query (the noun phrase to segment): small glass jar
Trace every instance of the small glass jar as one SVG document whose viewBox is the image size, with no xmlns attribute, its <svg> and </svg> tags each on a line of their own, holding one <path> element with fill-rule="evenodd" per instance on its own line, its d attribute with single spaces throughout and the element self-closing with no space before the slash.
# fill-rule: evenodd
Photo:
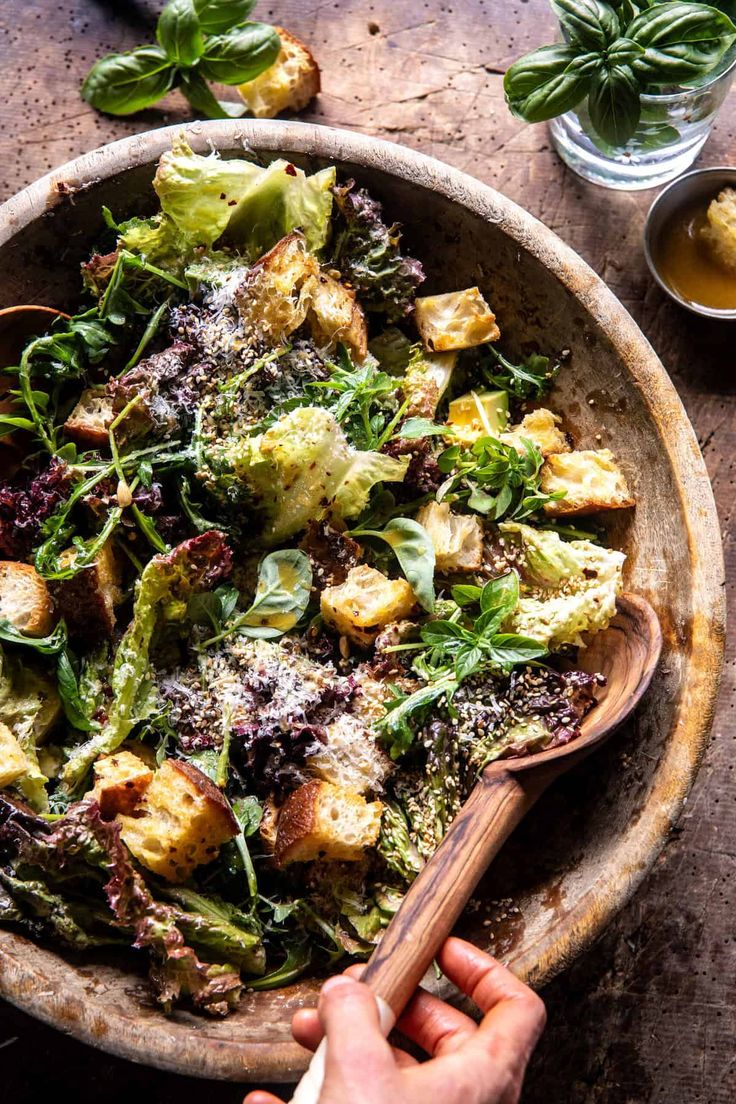
<svg viewBox="0 0 736 1104">
<path fill-rule="evenodd" d="M 736 74 L 736 57 L 731 53 L 716 72 L 695 85 L 661 93 L 642 95 L 640 123 L 633 137 L 622 147 L 611 147 L 597 136 L 591 125 L 586 101 L 575 111 L 571 111 L 549 122 L 554 146 L 563 161 L 580 176 L 596 184 L 620 190 L 641 190 L 668 183 L 692 165 L 708 137 L 716 117 Z"/>
</svg>

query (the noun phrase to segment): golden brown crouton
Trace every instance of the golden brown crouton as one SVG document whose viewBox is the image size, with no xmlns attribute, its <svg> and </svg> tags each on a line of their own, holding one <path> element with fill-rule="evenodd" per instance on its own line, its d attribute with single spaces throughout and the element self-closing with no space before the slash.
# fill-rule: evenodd
<svg viewBox="0 0 736 1104">
<path fill-rule="evenodd" d="M 131 814 L 154 778 L 154 771 L 138 756 L 129 750 L 120 750 L 111 755 L 98 759 L 94 765 L 94 786 L 91 794 L 99 804 L 102 817 L 106 819 L 113 819 L 118 813 Z"/>
<path fill-rule="evenodd" d="M 75 575 L 52 583 L 51 588 L 58 611 L 65 621 L 71 638 L 96 639 L 100 636 L 111 636 L 116 623 L 115 606 L 121 601 L 121 571 L 112 542 L 108 541 L 99 552 L 91 564 Z M 61 555 L 61 567 L 71 566 L 78 554 L 76 549 L 69 549 Z"/>
<path fill-rule="evenodd" d="M 354 861 L 361 859 L 366 849 L 375 845 L 379 835 L 382 810 L 381 802 L 368 803 L 361 795 L 324 781 L 315 780 L 302 785 L 287 798 L 279 815 L 274 857 L 278 865 L 283 866 L 295 862 L 306 862 L 322 857 L 329 860 Z"/>
<path fill-rule="evenodd" d="M 320 603 L 322 617 L 327 624 L 362 647 L 369 647 L 382 628 L 389 623 L 408 616 L 416 604 L 416 599 L 409 583 L 403 579 L 390 579 L 372 567 L 363 564 L 351 569 L 344 583 L 334 587 L 328 587 L 322 592 Z"/>
<path fill-rule="evenodd" d="M 334 348 L 339 341 L 351 350 L 357 362 L 363 362 L 367 352 L 367 327 L 364 314 L 355 297 L 355 293 L 327 274 L 321 272 L 311 285 L 308 319 L 313 339 L 318 346 L 328 346 Z"/>
<path fill-rule="evenodd" d="M 317 261 L 307 249 L 306 240 L 302 233 L 295 231 L 284 237 L 252 266 L 243 283 L 234 296 L 248 344 L 263 339 L 275 345 L 282 341 L 305 321 L 311 301 L 311 293 L 320 270 Z"/>
<path fill-rule="evenodd" d="M 284 110 L 301 111 L 320 92 L 320 70 L 312 54 L 302 42 L 283 28 L 276 26 L 281 42 L 281 50 L 274 64 L 254 79 L 239 86 L 238 91 L 255 118 L 272 118 Z"/>
<path fill-rule="evenodd" d="M 122 838 L 136 859 L 144 866 L 171 882 L 181 882 L 187 879 L 196 866 L 215 860 L 222 843 L 234 837 L 238 831 L 238 824 L 226 799 L 210 779 L 189 762 L 169 759 L 164 761 L 154 775 L 133 815 L 118 815 Z"/>
<path fill-rule="evenodd" d="M 276 842 L 278 820 L 280 811 L 280 807 L 277 803 L 273 795 L 270 795 L 263 804 L 262 817 L 259 827 L 259 833 L 265 849 L 268 853 L 272 855 L 274 851 Z"/>
<path fill-rule="evenodd" d="M 626 480 L 609 449 L 576 451 L 550 455 L 541 470 L 541 491 L 549 494 L 562 490 L 566 492 L 565 498 L 545 504 L 544 510 L 549 516 L 583 515 L 603 510 L 630 507 L 636 503 L 628 488 Z"/>
<path fill-rule="evenodd" d="M 435 550 L 436 567 L 440 572 L 459 571 L 475 571 L 481 567 L 483 555 L 483 526 L 477 515 L 459 515 L 452 512 L 448 503 L 430 502 L 419 510 L 416 520 L 427 531 Z"/>
<path fill-rule="evenodd" d="M 47 635 L 52 629 L 54 621 L 52 600 L 45 582 L 32 565 L 11 561 L 1 561 L 0 566 L 0 618 L 8 621 L 17 629 L 27 635 L 38 637 Z"/>
<path fill-rule="evenodd" d="M 13 784 L 30 770 L 31 764 L 18 741 L 9 727 L 0 721 L 0 790 Z"/>
<path fill-rule="evenodd" d="M 109 440 L 109 427 L 114 418 L 113 399 L 103 390 L 96 388 L 90 388 L 83 391 L 79 400 L 68 417 L 64 425 L 65 434 L 73 441 L 82 446 L 94 448 L 106 445 Z"/>
<path fill-rule="evenodd" d="M 325 730 L 326 740 L 315 754 L 308 757 L 307 764 L 310 772 L 323 780 L 361 794 L 380 792 L 384 781 L 391 769 L 391 761 L 378 745 L 375 738 L 358 716 L 344 714 L 335 721 L 327 725 Z"/>
<path fill-rule="evenodd" d="M 433 296 L 417 298 L 415 302 L 415 322 L 425 347 L 430 351 L 441 351 L 463 349 L 498 340 L 501 335 L 494 314 L 476 286 L 462 291 Z"/>
<path fill-rule="evenodd" d="M 524 454 L 523 439 L 530 440 L 545 458 L 553 454 L 572 451 L 566 435 L 558 428 L 562 418 L 543 408 L 539 408 L 525 415 L 520 424 L 509 427 L 508 431 L 499 435 L 502 442 L 515 448 L 520 454 Z"/>
</svg>

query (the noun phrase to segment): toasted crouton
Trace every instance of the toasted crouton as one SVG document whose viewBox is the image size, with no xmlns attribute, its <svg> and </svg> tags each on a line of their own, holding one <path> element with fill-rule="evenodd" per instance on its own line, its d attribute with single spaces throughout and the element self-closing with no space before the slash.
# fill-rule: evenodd
<svg viewBox="0 0 736 1104">
<path fill-rule="evenodd" d="M 307 862 L 322 857 L 329 860 L 354 861 L 361 859 L 365 851 L 376 843 L 379 835 L 382 811 L 382 802 L 367 803 L 361 795 L 324 781 L 313 780 L 301 786 L 288 797 L 279 814 L 274 858 L 280 867 L 295 862 Z"/>
<path fill-rule="evenodd" d="M 83 391 L 78 402 L 69 415 L 64 425 L 64 429 L 68 438 L 80 445 L 95 448 L 105 445 L 109 440 L 109 428 L 114 418 L 113 399 L 103 390 L 96 388 L 90 388 Z"/>
<path fill-rule="evenodd" d="M 320 746 L 319 750 L 307 760 L 310 771 L 323 780 L 362 794 L 380 792 L 384 781 L 391 769 L 391 761 L 380 748 L 364 723 L 356 716 L 345 714 L 326 726 L 326 743 Z"/>
<path fill-rule="evenodd" d="M 543 408 L 539 408 L 525 415 L 520 424 L 509 427 L 508 431 L 499 435 L 502 442 L 515 448 L 520 454 L 524 454 L 524 439 L 530 440 L 545 458 L 551 455 L 572 451 L 566 435 L 558 428 L 562 418 Z"/>
<path fill-rule="evenodd" d="M 265 849 L 267 853 L 272 855 L 274 851 L 276 842 L 278 820 L 280 811 L 280 807 L 276 802 L 274 795 L 270 795 L 263 804 L 261 821 L 259 827 L 259 833 Z"/>
<path fill-rule="evenodd" d="M 452 512 L 448 503 L 430 502 L 419 510 L 416 521 L 427 531 L 434 546 L 437 569 L 442 572 L 455 571 L 474 571 L 481 567 L 483 555 L 483 527 L 478 517 L 474 515 L 459 515 Z"/>
<path fill-rule="evenodd" d="M 567 493 L 562 499 L 545 504 L 544 511 L 551 516 L 582 515 L 604 510 L 630 507 L 636 504 L 629 490 L 626 480 L 609 449 L 576 451 L 550 455 L 542 468 L 540 484 L 542 492 L 549 494 L 563 490 Z"/>
<path fill-rule="evenodd" d="M 317 345 L 333 347 L 339 342 L 345 344 L 353 353 L 356 360 L 361 363 L 365 358 L 367 351 L 367 327 L 364 314 L 355 297 L 355 293 L 327 274 L 321 272 L 311 286 L 311 300 L 308 318 L 313 339 Z"/>
<path fill-rule="evenodd" d="M 317 261 L 307 249 L 306 240 L 302 233 L 295 231 L 284 237 L 251 267 L 243 283 L 234 294 L 247 342 L 255 343 L 259 338 L 275 344 L 282 341 L 305 321 L 311 301 L 311 296 L 319 271 Z"/>
<path fill-rule="evenodd" d="M 72 577 L 52 583 L 52 592 L 60 615 L 64 618 L 71 637 L 85 639 L 111 636 L 115 625 L 115 607 L 121 600 L 121 573 L 112 542 L 108 541 L 99 552 L 92 563 Z M 69 567 L 78 555 L 76 549 L 69 549 L 60 557 L 61 567 Z"/>
<path fill-rule="evenodd" d="M 0 618 L 8 621 L 17 629 L 27 635 L 38 637 L 47 635 L 52 629 L 54 621 L 52 600 L 45 582 L 32 565 L 11 561 L 1 561 L 0 566 Z"/>
<path fill-rule="evenodd" d="M 212 861 L 217 855 L 221 844 L 235 836 L 238 831 L 238 824 L 226 799 L 208 777 L 187 761 L 164 759 L 132 815 L 117 814 L 122 839 L 137 860 L 144 866 L 170 882 L 181 882 L 187 879 L 195 867 Z"/>
<path fill-rule="evenodd" d="M 424 345 L 430 351 L 459 350 L 498 340 L 500 336 L 500 330 L 496 323 L 495 316 L 477 286 L 460 291 L 434 296 L 416 298 L 415 304 L 415 322 Z"/>
<path fill-rule="evenodd" d="M 320 602 L 322 617 L 327 624 L 362 647 L 369 647 L 382 628 L 389 623 L 407 617 L 417 602 L 409 582 L 403 579 L 392 580 L 370 566 L 363 564 L 351 569 L 344 583 L 323 590 Z"/>
<path fill-rule="evenodd" d="M 0 790 L 12 785 L 30 770 L 31 764 L 16 737 L 8 726 L 0 722 Z"/>
<path fill-rule="evenodd" d="M 254 79 L 239 86 L 238 91 L 255 118 L 272 118 L 284 110 L 301 111 L 320 92 L 320 71 L 316 61 L 306 46 L 286 30 L 278 26 L 274 28 L 281 38 L 281 50 L 274 64 Z"/>
<path fill-rule="evenodd" d="M 105 819 L 113 819 L 118 813 L 131 814 L 153 779 L 154 771 L 138 756 L 129 750 L 120 750 L 113 754 L 97 760 L 94 765 L 94 784 L 91 795 L 99 803 L 101 815 Z"/>
</svg>

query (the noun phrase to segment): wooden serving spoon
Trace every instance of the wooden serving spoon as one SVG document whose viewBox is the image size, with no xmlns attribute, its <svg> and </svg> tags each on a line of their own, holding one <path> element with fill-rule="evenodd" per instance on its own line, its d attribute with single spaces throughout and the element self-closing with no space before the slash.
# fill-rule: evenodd
<svg viewBox="0 0 736 1104">
<path fill-rule="evenodd" d="M 616 614 L 606 631 L 594 635 L 589 646 L 580 652 L 578 667 L 592 673 L 601 672 L 607 680 L 597 695 L 597 704 L 583 721 L 579 738 L 563 746 L 524 757 L 496 761 L 487 766 L 438 848 L 412 884 L 367 965 L 361 980 L 370 986 L 376 996 L 384 1032 L 388 1032 L 412 996 L 445 939 L 448 937 L 484 872 L 510 834 L 551 782 L 585 758 L 628 718 L 648 688 L 660 657 L 662 638 L 657 615 L 646 600 L 630 593 L 618 599 Z M 323 1082 L 325 1045 L 323 1041 L 292 1098 L 292 1104 L 316 1104 Z"/>
</svg>

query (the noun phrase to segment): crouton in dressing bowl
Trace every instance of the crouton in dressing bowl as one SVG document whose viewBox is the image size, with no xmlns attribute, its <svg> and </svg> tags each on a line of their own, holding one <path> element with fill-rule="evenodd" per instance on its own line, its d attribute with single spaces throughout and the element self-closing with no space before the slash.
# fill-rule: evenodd
<svg viewBox="0 0 736 1104">
<path fill-rule="evenodd" d="M 665 371 L 631 318 L 598 277 L 551 232 L 504 196 L 431 158 L 366 136 L 297 123 L 217 121 L 185 128 L 194 151 L 242 158 L 245 149 L 265 166 L 279 159 L 311 174 L 335 167 L 339 184 L 354 178 L 403 226 L 403 240 L 427 271 L 414 319 L 426 350 L 404 413 L 432 421 L 459 357 L 478 342 L 494 341 L 500 326 L 506 356 L 566 352 L 565 367 L 542 405 L 508 414 L 492 391 L 463 395 L 453 414 L 457 433 L 470 442 L 493 422 L 503 443 L 523 456 L 533 442 L 549 498 L 549 524 L 574 528 L 602 509 L 611 548 L 625 553 L 624 584 L 654 605 L 665 634 L 664 660 L 640 713 L 598 756 L 558 782 L 517 832 L 489 872 L 457 930 L 536 986 L 555 975 L 596 937 L 649 871 L 691 787 L 705 746 L 722 659 L 723 573 L 719 533 L 710 487 L 692 428 Z M 309 1057 L 290 1037 L 293 1011 L 315 1003 L 322 977 L 313 973 L 291 979 L 287 960 L 280 989 L 259 989 L 256 981 L 236 995 L 223 978 L 216 1019 L 181 1009 L 169 1017 L 152 1002 L 140 952 L 96 952 L 93 963 L 9 926 L 0 929 L 0 995 L 42 1019 L 93 1045 L 140 1062 L 200 1077 L 271 1082 L 296 1080 Z M 415 592 L 383 571 L 355 559 L 323 584 L 324 620 L 357 670 L 350 719 L 332 718 L 326 744 L 307 755 L 309 781 L 263 803 L 260 833 L 267 861 L 284 876 L 301 863 L 325 860 L 356 870 L 391 812 L 376 794 L 393 765 L 381 749 L 365 744 L 363 720 L 381 713 L 389 679 L 360 663 L 360 655 L 416 617 Z M 66 311 L 78 305 L 79 267 L 96 244 L 103 204 L 121 219 L 152 213 L 155 166 L 181 129 L 172 127 L 116 142 L 52 172 L 0 208 L 0 307 L 39 302 Z M 185 765 L 162 744 L 158 760 L 138 760 L 134 743 L 121 743 L 109 758 L 98 758 L 89 784 L 145 876 L 156 879 L 159 899 L 181 904 L 192 872 L 238 845 L 240 830 L 218 788 L 203 772 Z M 118 565 L 102 541 L 89 565 L 88 611 L 74 622 L 82 591 L 50 585 L 29 565 L 5 559 L 0 579 L 1 616 L 18 629 L 46 638 L 65 607 L 76 633 L 120 634 Z M 313 269 L 298 229 L 266 263 L 290 281 L 290 307 L 315 340 L 330 344 L 341 334 L 357 365 L 366 358 L 372 335 L 342 274 Z M 487 551 L 477 522 L 440 501 L 421 515 L 443 571 L 462 573 L 481 568 Z M 104 442 L 123 404 L 129 404 L 147 381 L 141 377 L 128 395 L 120 386 L 112 402 L 91 388 L 66 413 L 68 438 L 82 450 Z M 27 755 L 1 713 L 2 786 L 29 775 Z M 55 764 L 46 727 L 37 740 L 45 771 L 73 771 L 75 761 Z M 128 509 L 131 487 L 121 479 L 106 492 L 114 509 Z M 512 522 L 491 554 L 502 560 L 520 538 Z M 254 312 L 253 324 L 291 327 L 294 319 Z M 246 306 L 255 304 L 263 272 L 252 266 Z M 609 396 L 604 429 L 589 398 L 602 392 Z M 186 592 L 166 607 L 172 623 L 188 608 Z M 408 454 L 380 461 L 403 473 L 412 459 Z M 268 657 L 269 641 L 256 641 L 248 654 Z M 446 982 L 430 977 L 428 986 L 451 997 Z M 260 950 L 241 945 L 253 968 Z"/>
</svg>

